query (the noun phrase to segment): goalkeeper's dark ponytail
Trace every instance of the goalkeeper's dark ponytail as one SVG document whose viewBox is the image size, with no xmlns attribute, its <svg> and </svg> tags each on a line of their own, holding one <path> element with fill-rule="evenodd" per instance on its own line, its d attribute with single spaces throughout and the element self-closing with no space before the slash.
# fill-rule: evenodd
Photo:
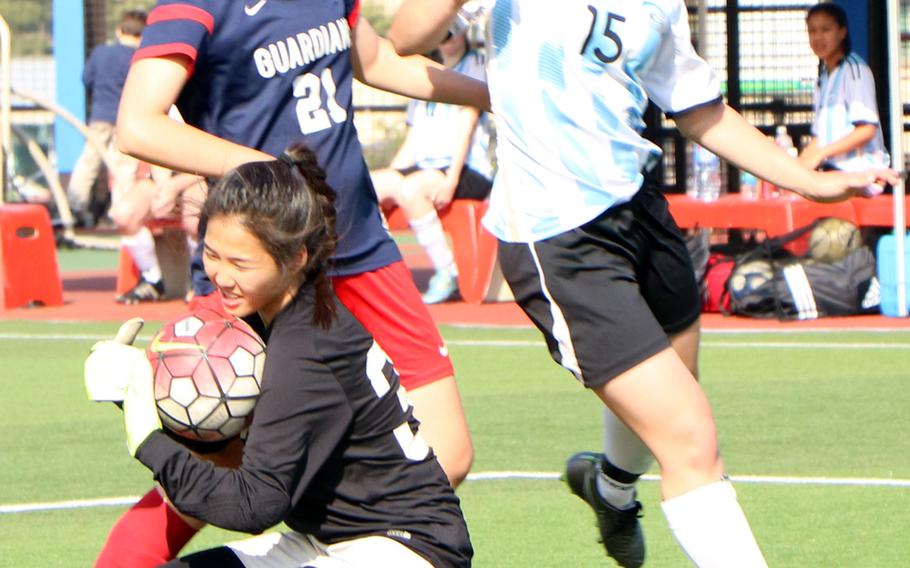
<svg viewBox="0 0 910 568">
<path fill-rule="evenodd" d="M 335 192 L 327 185 L 325 172 L 318 164 L 315 154 L 302 144 L 294 144 L 277 160 L 244 164 L 227 173 L 211 190 L 202 211 L 202 218 L 206 221 L 217 216 L 237 216 L 249 232 L 258 238 L 281 270 L 300 269 L 304 282 L 313 285 L 315 294 L 314 323 L 327 328 L 336 314 L 336 305 L 328 272 L 336 249 L 337 239 L 335 228 Z M 304 265 L 300 268 L 298 260 L 304 250 L 307 256 Z"/>
</svg>

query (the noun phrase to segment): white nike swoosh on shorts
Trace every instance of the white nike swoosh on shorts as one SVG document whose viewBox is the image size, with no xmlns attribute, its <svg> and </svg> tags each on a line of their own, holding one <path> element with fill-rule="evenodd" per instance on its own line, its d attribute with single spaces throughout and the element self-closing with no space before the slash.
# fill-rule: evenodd
<svg viewBox="0 0 910 568">
<path fill-rule="evenodd" d="M 441 356 L 443 357 L 447 357 L 449 356 L 449 352 L 447 346 L 443 345 L 442 345 L 438 347 L 438 351 Z"/>
<path fill-rule="evenodd" d="M 249 16 L 255 16 L 262 8 L 266 4 L 267 0 L 260 0 L 252 6 L 244 4 L 244 12 Z"/>
</svg>

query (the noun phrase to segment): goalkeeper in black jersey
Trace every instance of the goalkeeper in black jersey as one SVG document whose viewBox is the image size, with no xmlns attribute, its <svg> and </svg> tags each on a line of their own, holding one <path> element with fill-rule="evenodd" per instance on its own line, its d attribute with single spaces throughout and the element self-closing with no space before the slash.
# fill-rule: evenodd
<svg viewBox="0 0 910 568">
<path fill-rule="evenodd" d="M 429 446 L 423 441 L 393 367 L 359 322 L 337 301 L 325 270 L 334 250 L 334 196 L 311 152 L 297 145 L 282 160 L 245 164 L 224 177 L 210 193 L 202 210 L 208 227 L 204 258 L 206 272 L 222 294 L 227 312 L 248 319 L 268 344 L 262 387 L 238 468 L 220 467 L 196 456 L 161 430 L 152 390 L 152 374 L 141 351 L 130 363 L 131 372 L 123 400 L 129 450 L 153 472 L 168 499 L 181 513 L 227 529 L 258 534 L 283 521 L 292 531 L 264 535 L 176 559 L 167 566 L 319 566 L 333 558 L 349 566 L 442 567 L 471 565 L 472 549 L 458 500 Z M 98 367 L 109 354 L 103 345 L 92 353 L 89 368 Z M 87 371 L 86 381 L 97 380 Z"/>
</svg>

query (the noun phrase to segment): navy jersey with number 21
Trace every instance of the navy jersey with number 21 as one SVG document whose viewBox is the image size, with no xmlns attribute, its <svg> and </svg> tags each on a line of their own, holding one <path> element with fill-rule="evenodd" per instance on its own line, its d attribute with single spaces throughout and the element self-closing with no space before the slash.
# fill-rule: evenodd
<svg viewBox="0 0 910 568">
<path fill-rule="evenodd" d="M 355 274 L 379 268 L 401 259 L 395 244 L 385 231 L 353 121 L 351 39 L 359 10 L 359 0 L 160 0 L 152 11 L 135 59 L 180 55 L 190 59 L 190 74 L 176 104 L 186 122 L 221 138 L 278 156 L 290 143 L 303 140 L 316 154 L 331 186 L 337 193 L 339 243 L 335 266 L 336 274 Z"/>
</svg>

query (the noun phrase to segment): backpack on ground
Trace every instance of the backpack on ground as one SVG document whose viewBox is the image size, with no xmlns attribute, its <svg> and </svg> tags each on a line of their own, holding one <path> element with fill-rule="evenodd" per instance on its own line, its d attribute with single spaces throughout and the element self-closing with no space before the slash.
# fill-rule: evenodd
<svg viewBox="0 0 910 568">
<path fill-rule="evenodd" d="M 776 317 L 780 319 L 814 319 L 827 316 L 843 316 L 878 312 L 880 303 L 879 285 L 875 275 L 875 256 L 868 246 L 860 246 L 836 262 L 821 262 L 806 258 L 795 258 L 780 254 L 779 246 L 810 232 L 818 222 L 776 239 L 769 239 L 761 249 L 738 258 L 727 284 L 731 314 L 755 317 Z"/>
</svg>

